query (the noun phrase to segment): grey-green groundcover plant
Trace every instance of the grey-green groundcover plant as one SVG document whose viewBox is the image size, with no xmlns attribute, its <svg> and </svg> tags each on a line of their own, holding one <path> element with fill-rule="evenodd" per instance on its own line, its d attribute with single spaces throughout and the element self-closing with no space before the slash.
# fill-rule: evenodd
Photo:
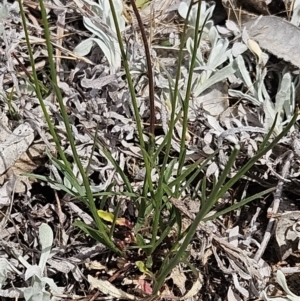
<svg viewBox="0 0 300 301">
<path fill-rule="evenodd" d="M 84 0 L 89 9 L 101 18 L 107 17 L 110 28 L 103 28 L 85 17 L 84 24 L 96 36 L 78 45 L 76 49 L 78 53 L 85 54 L 83 48 L 89 49 L 96 44 L 101 47 L 111 66 L 123 63 L 131 99 L 135 119 L 138 144 L 141 150 L 145 175 L 142 189 L 136 191 L 125 172 L 98 138 L 94 136 L 94 147 L 99 148 L 114 167 L 124 183 L 124 192 L 115 192 L 112 184 L 105 192 L 93 193 L 87 173 L 78 155 L 66 108 L 58 85 L 48 22 L 43 0 L 39 0 L 42 16 L 49 61 L 52 90 L 58 102 L 74 160 L 70 161 L 63 150 L 52 120 L 44 103 L 45 96 L 41 90 L 35 67 L 34 58 L 30 45 L 25 16 L 21 1 L 19 0 L 21 14 L 33 72 L 33 85 L 58 153 L 57 158 L 48 153 L 50 161 L 63 176 L 63 181 L 59 182 L 50 177 L 38 175 L 29 175 L 49 184 L 81 201 L 92 215 L 94 222 L 91 226 L 78 219 L 74 224 L 85 233 L 104 245 L 118 256 L 129 259 L 128 252 L 140 252 L 139 260 L 133 263 L 143 273 L 151 277 L 152 292 L 149 300 L 157 297 L 167 277 L 175 266 L 182 262 L 192 270 L 196 270 L 186 259 L 186 251 L 200 223 L 212 219 L 243 206 L 251 201 L 271 192 L 272 188 L 245 199 L 219 212 L 209 215 L 216 203 L 259 159 L 276 145 L 289 131 L 297 119 L 298 115 L 291 117 L 286 127 L 278 126 L 278 118 L 275 113 L 272 124 L 268 127 L 268 131 L 254 156 L 247 161 L 230 179 L 228 176 L 239 154 L 239 145 L 235 145 L 218 178 L 212 180 L 208 189 L 208 182 L 203 172 L 208 164 L 217 158 L 217 150 L 205 160 L 193 162 L 187 160 L 187 148 L 185 138 L 187 134 L 190 96 L 192 92 L 199 95 L 214 84 L 238 72 L 243 76 L 246 85 L 252 86 L 244 67 L 242 56 L 230 57 L 225 55 L 229 45 L 228 41 L 220 39 L 210 19 L 213 11 L 205 9 L 204 4 L 181 5 L 179 13 L 186 20 L 182 36 L 177 64 L 177 72 L 175 80 L 164 70 L 168 79 L 168 96 L 170 100 L 170 113 L 164 140 L 157 146 L 152 132 L 146 133 L 140 116 L 126 51 L 121 34 L 124 27 L 120 13 L 120 1 L 107 0 L 99 0 L 98 3 Z M 101 216 L 95 203 L 95 198 L 101 198 L 101 202 L 104 207 L 112 196 L 124 196 L 129 198 L 136 210 L 136 222 L 132 230 L 133 241 L 127 246 L 118 244 L 115 235 L 115 229 L 118 218 L 121 201 L 114 209 L 109 227 Z M 191 225 L 186 230 L 182 230 L 183 213 L 169 202 L 171 198 L 180 199 L 186 189 L 202 197 L 199 211 Z M 181 69 L 184 47 L 189 51 L 189 74 L 184 88 L 185 94 L 183 98 L 180 92 Z M 204 60 L 198 46 L 204 36 L 211 39 L 212 48 L 208 60 Z M 40 290 L 43 295 L 42 287 L 46 283 L 54 285 L 42 277 L 43 270 L 33 276 Z M 181 137 L 177 148 L 173 140 L 173 131 L 180 120 L 181 126 Z M 165 242 L 172 230 L 172 247 L 165 250 Z M 256 91 L 251 88 L 247 98 L 256 99 Z M 195 67 L 203 71 L 196 81 L 194 74 Z M 141 230 L 146 220 L 150 226 L 147 232 Z M 158 173 L 158 179 L 154 183 L 151 176 L 153 172 Z M 159 250 L 164 250 L 163 258 L 157 256 Z M 47 300 L 49 294 L 44 294 L 40 300 Z M 151 61 L 148 65 L 149 80 L 151 65 Z M 154 104 L 154 99 L 150 97 L 150 103 Z M 73 170 L 79 170 L 78 176 Z M 197 179 L 198 185 L 193 184 Z"/>
<path fill-rule="evenodd" d="M 263 295 L 263 296 L 266 301 L 296 301 L 300 300 L 300 296 L 298 296 L 291 292 L 289 288 L 288 287 L 285 276 L 284 275 L 280 270 L 277 270 L 276 277 L 276 279 L 278 283 L 282 288 L 286 294 L 286 296 L 284 297 L 282 297 L 268 298 L 266 293 L 264 290 Z"/>
<path fill-rule="evenodd" d="M 25 279 L 24 279 L 28 286 L 25 288 L 21 288 L 15 287 L 16 291 L 19 293 L 19 297 L 23 298 L 27 301 L 50 301 L 51 294 L 46 290 L 46 284 L 58 295 L 60 291 L 52 279 L 45 276 L 45 271 L 46 263 L 50 255 L 51 250 L 53 242 L 53 231 L 48 225 L 43 223 L 39 228 L 39 240 L 41 248 L 41 256 L 38 265 L 32 265 L 28 263 L 24 257 L 18 255 L 18 251 L 13 246 L 11 251 L 19 261 L 26 269 L 25 275 Z M 23 274 L 19 271 L 5 259 L 1 257 L 0 262 L 0 289 L 4 284 L 7 278 L 7 274 L 10 272 L 14 272 L 20 275 Z M 11 295 L 7 297 L 17 297 L 12 295 Z"/>
</svg>

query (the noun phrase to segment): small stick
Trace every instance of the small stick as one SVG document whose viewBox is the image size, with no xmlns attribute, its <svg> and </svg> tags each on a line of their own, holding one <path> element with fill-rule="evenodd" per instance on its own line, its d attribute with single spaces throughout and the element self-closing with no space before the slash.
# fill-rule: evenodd
<svg viewBox="0 0 300 301">
<path fill-rule="evenodd" d="M 292 160 L 294 156 L 294 153 L 289 151 L 287 155 L 287 158 L 281 172 L 282 178 L 279 179 L 278 184 L 276 190 L 274 194 L 274 200 L 272 205 L 273 206 L 268 209 L 268 216 L 270 216 L 270 218 L 262 241 L 260 247 L 257 251 L 254 257 L 254 260 L 259 261 L 264 253 L 268 243 L 271 237 L 275 223 L 275 218 L 273 217 L 277 212 L 279 207 L 280 201 L 282 195 L 282 191 L 285 180 L 287 178 L 291 163 Z"/>
</svg>

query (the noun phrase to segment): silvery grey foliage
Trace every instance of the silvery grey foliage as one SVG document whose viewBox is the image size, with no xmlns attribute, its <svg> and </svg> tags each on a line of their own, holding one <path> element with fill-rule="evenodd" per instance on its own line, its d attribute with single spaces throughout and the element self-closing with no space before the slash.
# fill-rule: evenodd
<svg viewBox="0 0 300 301">
<path fill-rule="evenodd" d="M 213 27 L 213 21 L 211 20 L 215 5 L 207 6 L 209 5 L 205 2 L 201 2 L 201 8 L 200 17 L 199 30 L 203 31 L 203 35 L 202 39 L 204 40 L 206 39 L 208 34 L 211 27 Z M 195 26 L 197 15 L 197 5 L 194 5 L 191 10 L 188 20 L 188 23 L 192 26 L 186 34 L 187 37 L 191 36 L 194 34 L 194 30 L 193 26 Z M 190 1 L 184 1 L 186 2 L 181 2 L 178 8 L 178 11 L 181 17 L 185 19 L 187 18 L 188 9 L 190 4 Z"/>
<path fill-rule="evenodd" d="M 300 2 L 299 0 L 295 0 L 293 4 L 293 12 L 291 20 L 291 23 L 295 25 L 295 26 L 299 26 L 300 22 Z"/>
<path fill-rule="evenodd" d="M 25 280 L 29 285 L 25 288 L 17 288 L 6 292 L 1 290 L 1 296 L 9 294 L 11 296 L 19 297 L 23 298 L 27 301 L 50 301 L 50 293 L 44 289 L 48 284 L 50 288 L 57 293 L 60 293 L 60 289 L 56 285 L 52 279 L 44 276 L 45 272 L 46 263 L 49 257 L 53 241 L 53 232 L 51 228 L 46 224 L 42 224 L 39 229 L 39 239 L 41 247 L 41 255 L 40 260 L 38 265 L 30 265 L 23 256 L 20 255 L 14 247 L 11 250 L 19 261 L 24 265 L 26 269 L 25 276 Z M 0 261 L 0 275 L 2 275 L 2 278 L 0 278 L 0 286 L 3 285 L 6 279 L 8 271 L 20 273 L 19 271 L 14 268 L 11 264 L 4 260 L 5 261 Z"/>
<path fill-rule="evenodd" d="M 283 126 L 291 120 L 295 109 L 295 92 L 299 84 L 299 78 L 297 77 L 293 80 L 291 75 L 287 70 L 283 70 L 282 74 L 278 74 L 280 81 L 279 88 L 275 98 L 275 105 L 272 101 L 265 86 L 265 78 L 267 74 L 267 69 L 258 64 L 256 66 L 256 79 L 252 82 L 250 74 L 246 67 L 245 62 L 242 56 L 238 56 L 237 60 L 239 71 L 236 75 L 241 80 L 242 80 L 246 88 L 246 92 L 245 93 L 240 90 L 230 89 L 228 91 L 229 95 L 235 97 L 250 101 L 252 104 L 263 108 L 265 116 L 262 121 L 266 130 L 270 128 L 275 120 L 276 113 L 278 116 L 275 132 L 278 133 L 281 131 Z"/>
<path fill-rule="evenodd" d="M 5 28 L 5 24 L 7 20 L 11 20 L 19 22 L 20 19 L 18 13 L 19 15 L 19 6 L 17 1 L 16 1 L 12 3 L 7 2 L 7 0 L 3 0 L 1 4 L 0 2 L 0 38 L 1 38 Z"/>
<path fill-rule="evenodd" d="M 93 18 L 84 16 L 83 19 L 85 27 L 96 36 L 89 38 L 79 44 L 75 47 L 74 52 L 79 55 L 84 56 L 88 54 L 94 45 L 98 45 L 103 52 L 109 63 L 110 67 L 114 70 L 118 70 L 121 66 L 121 58 L 118 41 L 117 42 L 116 31 L 109 2 L 110 1 L 103 0 L 99 0 L 98 4 L 92 1 L 88 0 L 82 0 L 85 4 L 94 14 Z M 115 0 L 114 5 L 116 13 L 118 19 L 118 23 L 121 33 L 125 28 L 125 21 L 122 15 L 123 8 L 123 4 L 121 0 Z"/>
<path fill-rule="evenodd" d="M 277 282 L 282 288 L 286 294 L 286 296 L 284 297 L 275 297 L 269 298 L 267 295 L 266 291 L 265 289 L 262 293 L 262 298 L 266 301 L 298 301 L 300 297 L 293 293 L 293 291 L 292 293 L 288 287 L 285 276 L 280 270 L 277 270 L 276 277 Z"/>
</svg>

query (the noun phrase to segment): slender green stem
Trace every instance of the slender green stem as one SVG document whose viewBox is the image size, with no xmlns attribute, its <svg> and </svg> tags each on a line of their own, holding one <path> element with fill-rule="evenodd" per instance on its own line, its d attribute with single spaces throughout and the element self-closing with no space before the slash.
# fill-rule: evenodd
<svg viewBox="0 0 300 301">
<path fill-rule="evenodd" d="M 143 136 L 143 131 L 141 119 L 139 113 L 138 106 L 136 98 L 135 91 L 130 72 L 129 64 L 128 63 L 126 53 L 124 49 L 122 38 L 120 30 L 118 23 L 118 21 L 114 7 L 113 0 L 109 0 L 111 10 L 116 30 L 116 33 L 124 66 L 125 71 L 130 93 L 131 99 L 133 105 L 135 118 L 136 118 L 137 130 L 138 130 L 139 142 L 142 148 L 145 148 L 145 144 Z"/>
<path fill-rule="evenodd" d="M 169 128 L 167 135 L 167 139 L 165 153 L 162 165 L 160 170 L 158 183 L 158 187 L 155 198 L 155 203 L 156 209 L 154 212 L 152 231 L 152 235 L 151 244 L 153 247 L 151 253 L 155 252 L 155 243 L 158 232 L 160 215 L 161 214 L 160 209 L 162 205 L 162 200 L 164 191 L 163 189 L 164 175 L 169 158 L 170 153 L 172 144 L 172 137 L 175 126 L 176 105 L 179 92 L 179 83 L 181 76 L 181 68 L 183 57 L 183 51 L 185 40 L 184 34 L 183 36 L 182 34 L 180 46 L 179 57 L 177 63 L 177 71 L 175 84 L 174 89 L 170 84 L 170 90 L 172 110 L 170 119 Z M 192 4 L 191 2 L 187 14 L 187 20 L 191 10 Z M 184 33 L 187 29 L 188 23 L 186 20 L 184 27 Z"/>
<path fill-rule="evenodd" d="M 200 22 L 201 2 L 197 6 L 197 14 L 195 26 L 194 39 L 194 50 L 192 54 L 191 62 L 189 68 L 190 68 L 189 73 L 186 92 L 185 94 L 185 98 L 183 102 L 183 118 L 181 138 L 180 149 L 181 150 L 179 158 L 179 167 L 177 173 L 179 175 L 181 174 L 183 166 L 184 166 L 186 150 L 186 136 L 188 124 L 188 120 L 189 106 L 191 92 L 193 79 L 194 70 L 196 62 L 197 54 L 197 50 L 201 40 L 203 29 L 207 20 L 207 18 L 203 23 L 203 27 L 198 36 L 198 30 Z M 178 185 L 176 191 L 180 190 Z"/>
<path fill-rule="evenodd" d="M 207 200 L 203 205 L 201 203 L 201 209 L 199 213 L 198 212 L 199 219 L 199 223 L 214 205 L 217 200 L 218 200 L 217 195 L 222 186 L 229 174 L 234 163 L 240 148 L 239 145 L 236 145 L 229 159 L 229 160 L 220 176 L 220 177 L 217 181 Z"/>
<path fill-rule="evenodd" d="M 184 112 L 183 119 L 182 133 L 181 140 L 181 150 L 185 149 L 186 134 L 188 121 L 188 112 L 190 96 L 194 71 L 197 54 L 197 49 L 198 41 L 201 41 L 202 30 L 198 36 L 198 30 L 200 22 L 201 3 L 199 3 L 197 7 L 197 14 L 195 26 L 194 45 L 192 56 L 189 68 L 189 72 L 187 84 L 187 87 L 183 104 L 183 114 Z M 205 21 L 204 23 L 203 27 L 205 25 Z"/>
<path fill-rule="evenodd" d="M 151 172 L 152 166 L 150 163 L 146 154 L 147 154 L 145 146 L 145 142 L 143 136 L 143 131 L 141 119 L 136 98 L 135 91 L 131 76 L 129 65 L 127 59 L 126 52 L 125 52 L 121 34 L 116 14 L 113 3 L 113 0 L 109 0 L 111 10 L 116 30 L 117 37 L 123 62 L 130 93 L 136 121 L 137 127 L 140 146 L 142 150 L 144 162 L 145 163 L 146 175 L 144 185 L 144 192 L 143 196 L 146 197 L 149 188 L 151 194 L 153 195 L 153 191 L 154 191 L 152 183 L 151 179 Z M 149 80 L 149 85 L 153 78 L 151 64 L 151 59 L 149 63 L 148 61 L 149 57 L 147 57 L 148 70 Z M 150 147 L 153 143 L 153 136 L 150 132 Z M 149 95 L 153 98 L 153 102 L 149 103 L 151 108 L 154 104 L 154 96 Z M 155 114 L 152 113 L 151 121 L 154 117 L 155 119 Z M 146 40 L 145 47 L 148 46 L 147 42 Z M 151 92 L 153 90 L 149 87 Z M 153 89 L 153 83 L 152 86 Z M 153 124 L 154 127 L 154 121 Z"/>
<path fill-rule="evenodd" d="M 284 137 L 297 120 L 299 113 L 300 112 L 296 112 L 293 117 L 293 118 L 283 131 L 267 146 L 251 159 L 249 161 L 239 172 L 222 187 L 221 188 L 222 184 L 228 173 L 228 168 L 225 168 L 221 175 L 219 180 L 207 200 L 203 205 L 196 216 L 194 221 L 191 225 L 182 244 L 174 257 L 170 261 L 166 268 L 160 270 L 160 272 L 156 280 L 157 280 L 153 289 L 153 294 L 156 295 L 163 284 L 164 281 L 167 276 L 176 265 L 180 261 L 181 257 L 186 250 L 196 231 L 198 225 L 204 218 L 208 211 L 215 203 L 220 196 L 225 192 L 252 167 L 259 158 L 266 153 L 276 145 L 282 137 Z M 236 149 L 232 155 L 231 155 L 228 163 L 228 167 L 233 165 L 237 153 Z M 270 131 L 272 131 L 276 124 L 276 119 L 274 123 Z"/>
<path fill-rule="evenodd" d="M 209 217 L 204 217 L 202 221 L 214 220 L 220 216 L 224 216 L 224 215 L 237 209 L 256 199 L 261 198 L 263 195 L 268 194 L 276 190 L 276 187 L 273 187 L 266 190 L 256 194 L 252 195 L 252 196 L 242 200 L 227 208 L 221 211 L 219 211 L 212 215 L 207 216 Z"/>
<path fill-rule="evenodd" d="M 59 154 L 68 169 L 71 173 L 72 175 L 72 169 L 71 171 L 70 165 L 60 145 L 59 140 L 57 136 L 46 108 L 43 101 L 43 97 L 41 91 L 37 74 L 32 50 L 30 46 L 29 34 L 28 33 L 26 19 L 25 14 L 21 0 L 18 0 L 19 4 L 22 21 L 26 42 L 28 46 L 28 51 L 30 59 L 32 70 L 33 77 L 35 84 L 34 86 L 36 94 L 41 106 L 44 115 L 51 134 L 55 143 Z M 52 53 L 52 47 L 50 42 L 50 46 L 49 51 L 50 52 Z"/>
<path fill-rule="evenodd" d="M 62 98 L 61 92 L 57 84 L 56 71 L 54 64 L 52 44 L 51 45 L 50 34 L 44 2 L 43 0 L 39 0 L 42 16 L 46 43 L 48 54 L 51 77 L 53 88 L 59 104 L 61 113 L 63 118 L 67 134 L 75 161 L 78 167 L 83 180 L 84 185 L 89 208 L 91 211 L 98 227 L 100 234 L 107 246 L 119 254 L 123 253 L 117 248 L 107 234 L 103 223 L 97 213 L 97 210 L 94 202 L 92 193 L 90 188 L 89 181 L 76 150 L 75 144 L 68 117 Z M 55 130 L 44 104 L 36 71 L 28 34 L 25 15 L 21 1 L 19 0 L 20 11 L 21 13 L 23 25 L 31 63 L 35 85 L 34 85 L 36 92 L 38 98 L 49 128 L 51 134 L 54 140 L 60 156 L 64 163 L 64 167 L 63 168 L 72 179 L 72 183 L 78 191 L 82 190 L 62 149 Z"/>
<path fill-rule="evenodd" d="M 55 91 L 60 108 L 69 141 L 74 159 L 77 165 L 82 178 L 83 182 L 86 192 L 87 199 L 89 200 L 89 207 L 102 235 L 105 240 L 110 248 L 116 252 L 121 254 L 121 252 L 114 244 L 111 240 L 106 232 L 102 221 L 98 215 L 96 206 L 93 199 L 93 195 L 91 190 L 89 181 L 77 152 L 73 135 L 69 121 L 67 112 L 63 102 L 62 95 L 57 83 L 57 77 L 56 70 L 54 64 L 53 53 L 52 46 L 50 38 L 50 32 L 47 20 L 46 10 L 45 9 L 43 0 L 39 0 L 44 26 L 44 31 L 46 43 L 48 51 L 48 56 L 50 68 L 51 75 L 51 79 L 53 83 L 53 87 Z"/>
</svg>

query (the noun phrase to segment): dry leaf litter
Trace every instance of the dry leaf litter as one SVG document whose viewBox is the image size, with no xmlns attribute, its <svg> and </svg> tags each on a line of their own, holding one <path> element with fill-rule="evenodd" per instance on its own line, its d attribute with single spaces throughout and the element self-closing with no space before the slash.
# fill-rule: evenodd
<svg viewBox="0 0 300 301">
<path fill-rule="evenodd" d="M 1 301 L 24 296 L 24 266 L 16 258 L 23 257 L 33 264 L 39 259 L 38 228 L 42 223 L 50 224 L 55 234 L 50 257 L 47 262 L 47 276 L 57 283 L 59 293 L 52 291 L 52 300 L 88 300 L 96 292 L 88 289 L 95 288 L 101 291 L 101 296 L 108 296 L 117 300 L 140 300 L 145 296 L 150 287 L 133 265 L 110 253 L 101 245 L 80 234 L 71 224 L 78 217 L 89 225 L 93 220 L 81 203 L 39 182 L 30 180 L 22 173 L 31 172 L 46 174 L 62 184 L 65 180 L 54 166 L 47 160 L 46 149 L 55 156 L 56 150 L 37 99 L 23 67 L 30 73 L 31 69 L 17 2 L 4 1 L 1 6 L 0 23 L 0 154 L 0 209 L 0 267 L 8 263 L 10 271 L 0 290 Z M 189 111 L 189 130 L 186 139 L 188 157 L 191 161 L 206 158 L 216 150 L 220 150 L 216 160 L 211 161 L 205 172 L 208 179 L 217 178 L 227 161 L 234 144 L 240 144 L 241 150 L 230 178 L 255 152 L 279 112 L 275 130 L 278 134 L 294 113 L 298 99 L 299 67 L 298 57 L 299 21 L 290 13 L 293 1 L 245 1 L 243 6 L 239 1 L 223 0 L 202 4 L 209 18 L 201 42 L 197 68 L 194 73 L 193 86 Z M 200 224 L 196 235 L 189 249 L 189 260 L 197 269 L 197 277 L 183 264 L 176 267 L 169 276 L 161 294 L 161 299 L 204 300 L 258 300 L 270 284 L 275 284 L 274 273 L 278 268 L 295 277 L 289 284 L 299 296 L 299 249 L 299 209 L 296 201 L 300 193 L 299 172 L 299 139 L 296 125 L 293 132 L 280 142 L 274 150 L 261 158 L 247 176 L 243 179 L 217 203 L 216 210 L 221 210 L 245 197 L 260 191 L 265 187 L 277 187 L 276 193 L 264 200 L 251 203 L 241 209 L 210 222 Z M 100 149 L 93 149 L 93 137 L 97 137 L 130 178 L 136 191 L 141 190 L 145 173 L 140 149 L 137 144 L 136 126 L 128 88 L 122 68 L 112 68 L 99 48 L 94 46 L 86 56 L 79 56 L 72 51 L 82 41 L 91 36 L 82 26 L 82 16 L 91 17 L 92 12 L 84 9 L 90 2 L 77 0 L 64 3 L 54 0 L 45 1 L 53 40 L 59 84 L 69 116 L 78 153 L 89 175 L 93 192 L 105 191 L 113 183 L 115 191 L 124 191 L 124 182 Z M 167 72 L 175 79 L 183 13 L 179 11 L 180 1 L 153 1 L 152 5 L 140 10 L 151 46 L 151 55 L 155 79 L 156 139 L 158 146 L 168 130 L 170 111 Z M 146 130 L 149 122 L 148 81 L 145 54 L 136 19 L 129 4 L 124 2 L 124 39 L 131 71 L 139 103 L 139 112 Z M 51 91 L 47 71 L 47 51 L 40 20 L 40 11 L 37 2 L 23 1 L 27 17 L 30 41 L 40 79 Z M 54 95 L 50 92 L 45 102 L 65 153 L 72 157 L 60 111 Z M 183 227 L 188 227 L 199 207 L 200 199 L 191 199 L 190 190 L 181 199 L 171 201 L 183 214 Z M 185 93 L 188 70 L 188 55 L 192 50 L 192 45 L 187 42 L 180 86 L 181 96 Z M 120 215 L 130 220 L 134 215 L 134 207 L 129 198 L 123 197 Z M 172 143 L 174 154 L 179 150 L 181 124 L 178 120 Z M 119 199 L 112 198 L 107 210 L 112 211 Z M 225 76 L 216 77 L 217 69 L 224 70 Z M 161 46 L 161 40 L 168 40 L 171 46 Z M 153 172 L 151 181 L 156 182 L 158 175 Z M 283 294 L 274 290 L 272 295 Z M 280 14 L 279 18 L 270 15 Z"/>
</svg>

